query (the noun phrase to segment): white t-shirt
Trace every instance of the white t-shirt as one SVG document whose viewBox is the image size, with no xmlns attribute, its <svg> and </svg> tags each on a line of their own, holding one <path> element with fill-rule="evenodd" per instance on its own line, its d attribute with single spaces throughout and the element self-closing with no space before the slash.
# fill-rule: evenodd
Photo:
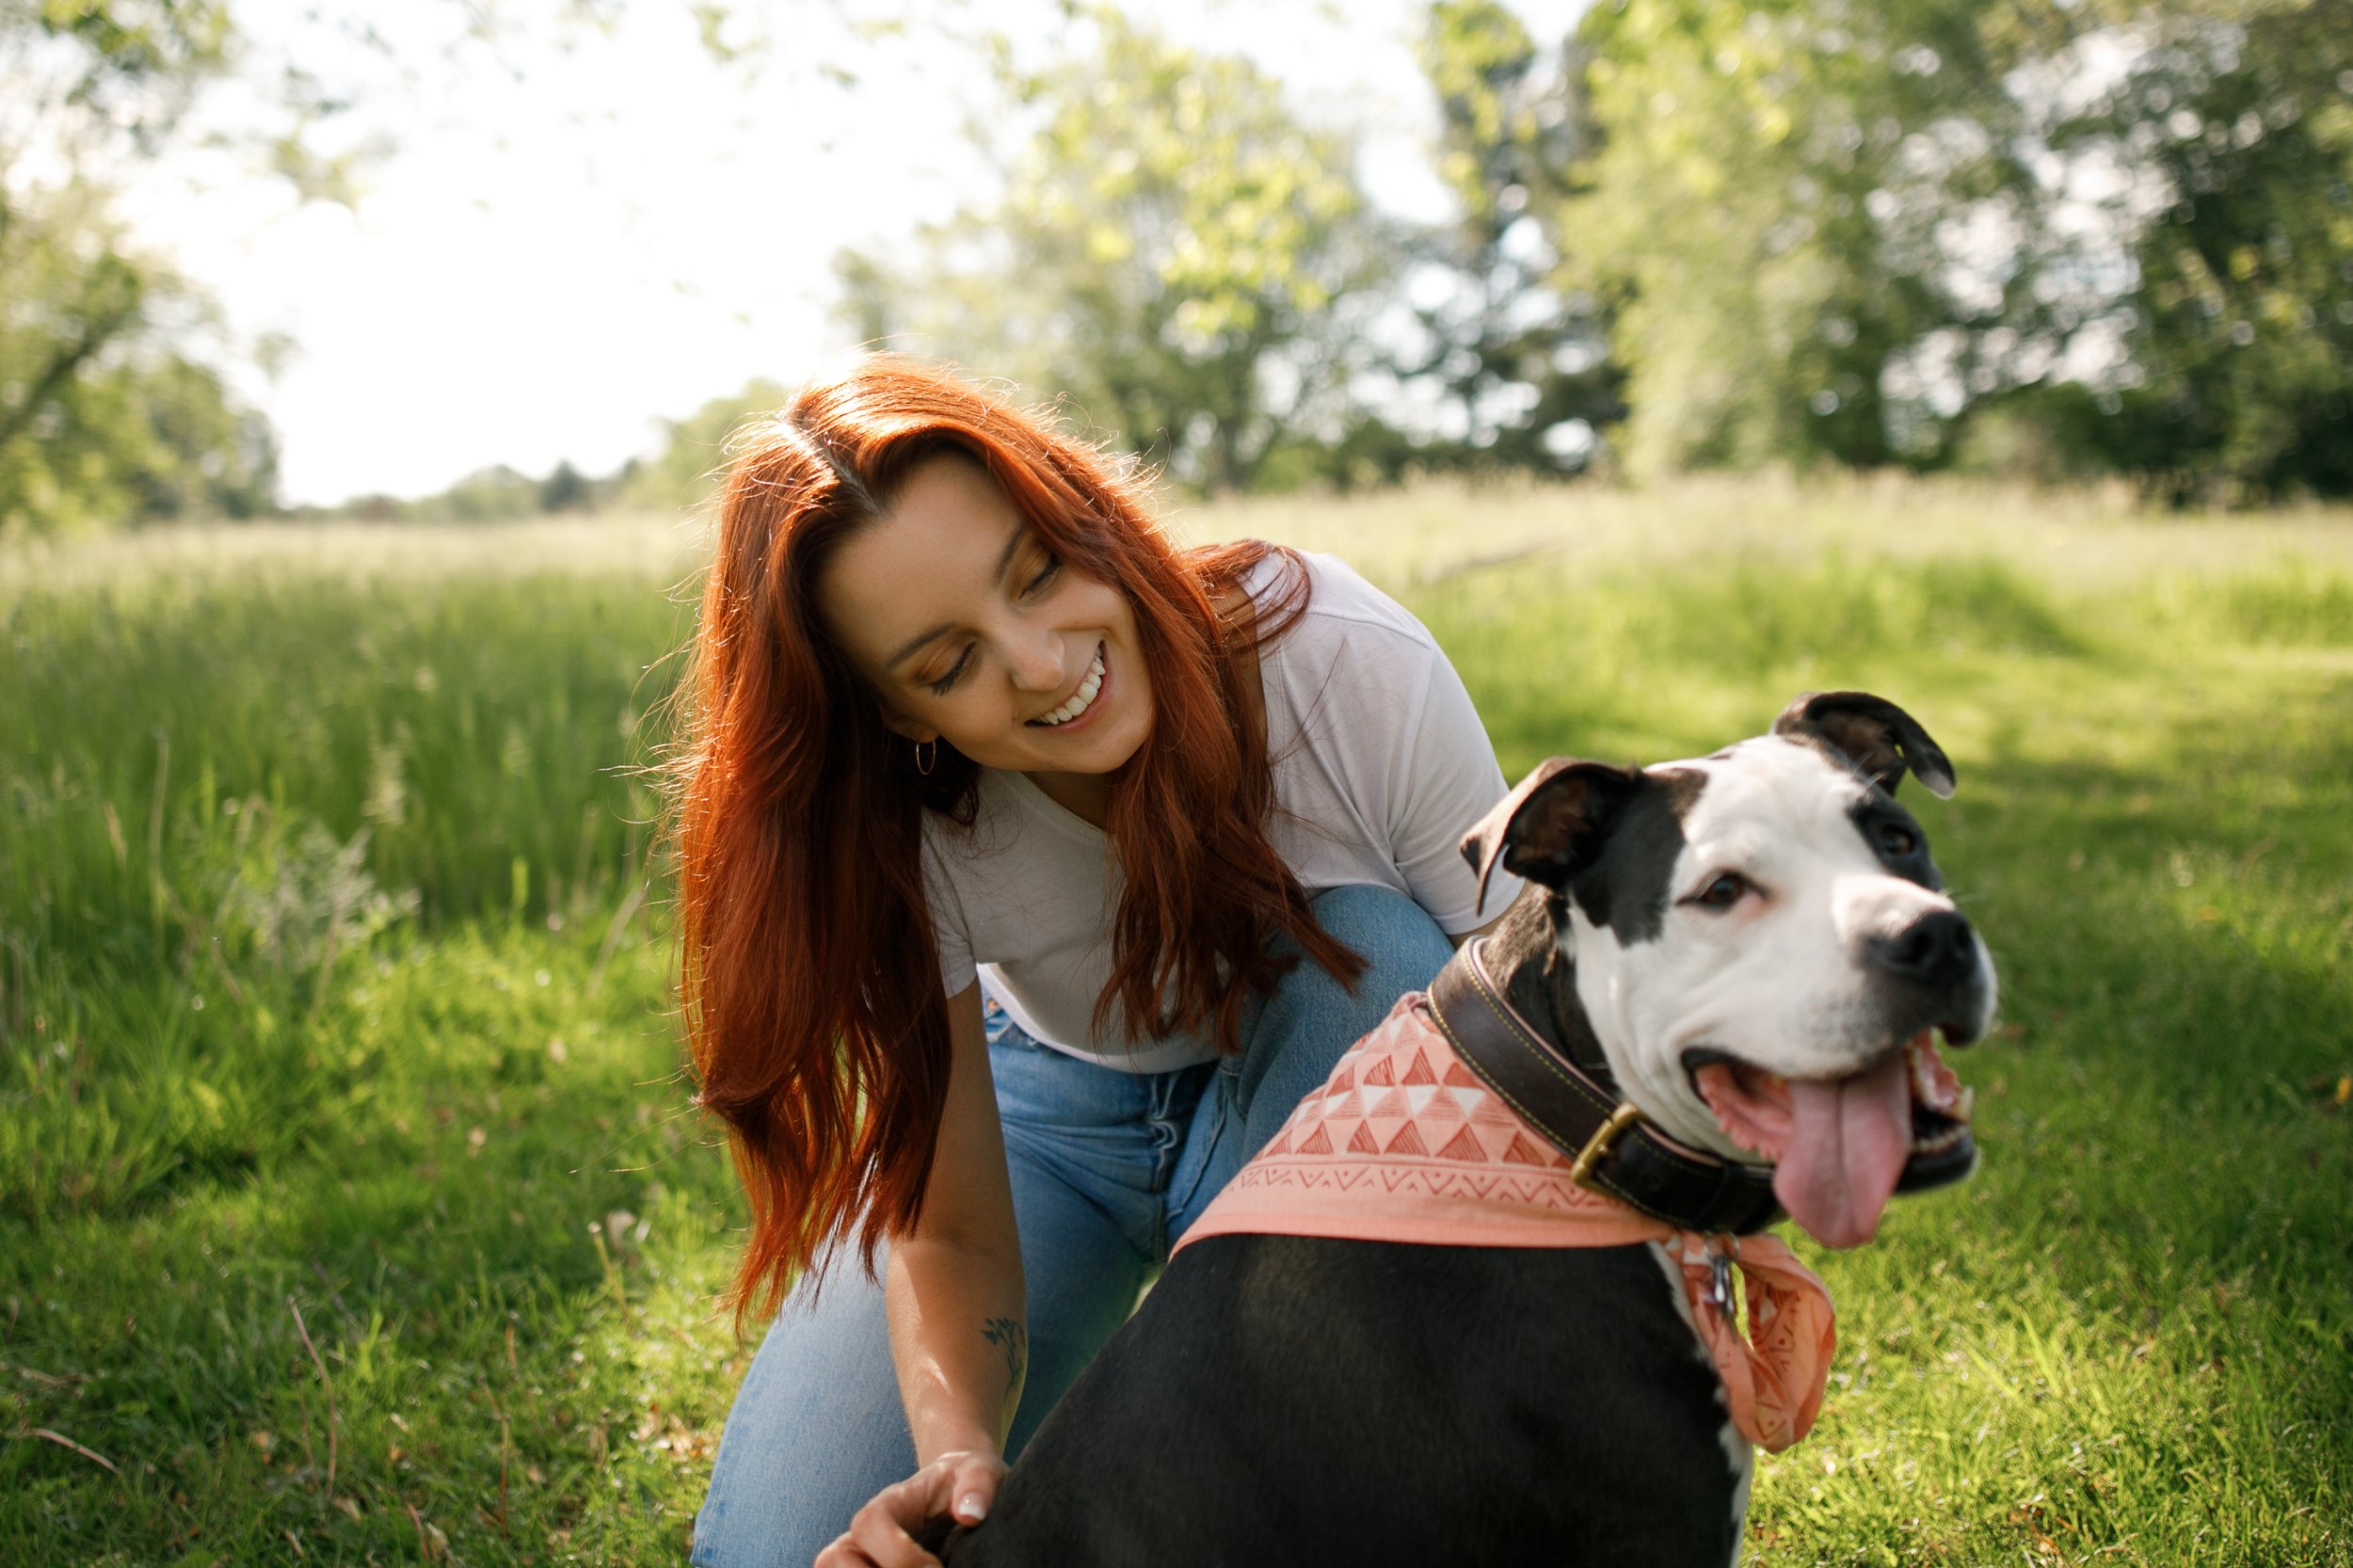
<svg viewBox="0 0 2353 1568">
<path fill-rule="evenodd" d="M 1349 884 L 1386 887 L 1414 898 L 1449 936 L 1474 930 L 1512 902 L 1520 883 L 1498 869 L 1479 912 L 1476 877 L 1458 852 L 1459 840 L 1505 792 L 1501 773 L 1466 690 L 1433 637 L 1409 613 L 1334 556 L 1306 554 L 1310 602 L 1286 634 L 1259 652 L 1274 801 L 1267 830 L 1273 846 L 1308 893 Z M 928 811 L 923 820 L 924 872 L 947 995 L 959 995 L 978 975 L 1021 1028 L 1045 1045 L 1131 1072 L 1160 1072 L 1214 1058 L 1209 1034 L 1129 1039 L 1115 1008 L 1103 1036 L 1091 1027 L 1096 1003 L 1112 972 L 1111 929 L 1123 882 L 1106 835 L 1050 799 L 1021 772 L 981 770 L 977 819 L 968 830 Z M 1254 597 L 1265 597 L 1284 561 L 1269 556 L 1248 582 Z"/>
</svg>

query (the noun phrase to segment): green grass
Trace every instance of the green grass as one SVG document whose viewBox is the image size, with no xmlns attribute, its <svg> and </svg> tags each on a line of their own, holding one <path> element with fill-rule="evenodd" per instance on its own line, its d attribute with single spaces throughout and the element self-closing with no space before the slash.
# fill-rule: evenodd
<svg viewBox="0 0 2353 1568">
<path fill-rule="evenodd" d="M 670 964 L 635 731 L 667 685 L 691 541 L 662 526 L 600 522 L 526 530 L 180 534 L 0 555 L 0 1560 L 51 1563 L 677 1561 L 744 1352 L 712 1308 L 742 1224 L 725 1158 L 687 1111 L 666 988 Z M 1425 616 L 1478 696 L 1508 774 L 1556 752 L 1657 760 L 1756 731 L 1797 690 L 1859 684 L 1904 701 L 1953 754 L 1960 795 L 1917 806 L 1947 873 L 2002 965 L 2005 1028 L 1955 1064 L 1977 1087 L 1985 1168 L 1966 1188 L 1898 1205 L 1873 1247 L 1817 1260 L 1841 1304 L 1838 1372 L 1814 1437 L 1760 1469 L 1751 1536 L 1757 1563 L 2353 1563 L 2353 516 L 2318 512 L 2264 521 L 2131 518 L 2105 500 L 1947 487 L 1689 484 L 1656 492 L 1491 490 L 1200 509 L 1181 521 L 1196 536 L 1266 532 L 1348 553 Z"/>
</svg>

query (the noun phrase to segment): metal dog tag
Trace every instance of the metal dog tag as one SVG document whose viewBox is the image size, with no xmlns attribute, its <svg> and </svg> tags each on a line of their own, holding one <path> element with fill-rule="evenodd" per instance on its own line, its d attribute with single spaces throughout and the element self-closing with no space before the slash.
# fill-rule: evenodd
<svg viewBox="0 0 2353 1568">
<path fill-rule="evenodd" d="M 1709 1299 L 1721 1310 L 1729 1315 L 1732 1309 L 1731 1303 L 1733 1258 L 1728 1253 L 1718 1252 L 1712 1256 Z"/>
</svg>

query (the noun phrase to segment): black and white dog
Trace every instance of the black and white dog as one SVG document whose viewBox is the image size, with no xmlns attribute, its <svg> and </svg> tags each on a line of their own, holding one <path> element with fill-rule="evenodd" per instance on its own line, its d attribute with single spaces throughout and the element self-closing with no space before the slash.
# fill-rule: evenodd
<svg viewBox="0 0 2353 1568">
<path fill-rule="evenodd" d="M 1087 1564 L 1712 1564 L 1737 1559 L 1752 1462 L 1657 1243 L 1572 1249 L 1414 1245 L 1289 1236 L 1218 1235 L 1188 1247 L 1041 1428 L 982 1527 L 953 1534 L 943 1554 L 955 1566 Z M 1934 1062 L 1930 1032 L 1964 1045 L 1989 1027 L 1996 990 L 1990 959 L 1943 888 L 1919 824 L 1892 795 L 1906 768 L 1940 796 L 1954 783 L 1945 755 L 1907 713 L 1878 697 L 1844 692 L 1798 699 L 1766 735 L 1700 759 L 1635 770 L 1558 760 L 1536 771 L 1464 843 L 1476 868 L 1503 864 L 1531 884 L 1480 952 L 1484 973 L 1561 1062 L 1587 1061 L 1662 1142 L 1764 1183 L 1760 1225 L 1777 1204 L 1820 1241 L 1842 1248 L 1869 1239 L 1893 1192 L 1951 1180 L 1974 1166 L 1965 1096 Z"/>
</svg>

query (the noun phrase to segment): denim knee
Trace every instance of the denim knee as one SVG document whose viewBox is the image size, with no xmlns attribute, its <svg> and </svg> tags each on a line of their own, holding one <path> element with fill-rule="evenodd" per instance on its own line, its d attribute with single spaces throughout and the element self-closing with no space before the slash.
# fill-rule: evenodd
<svg viewBox="0 0 2353 1568">
<path fill-rule="evenodd" d="M 1452 943 L 1425 909 L 1407 896 L 1385 887 L 1351 885 L 1327 889 L 1312 897 L 1310 907 L 1321 928 L 1367 959 L 1369 978 L 1377 969 L 1399 980 L 1395 994 L 1425 987 L 1452 953 Z"/>
<path fill-rule="evenodd" d="M 1411 899 L 1385 887 L 1350 886 L 1326 889 L 1311 900 L 1311 909 L 1323 930 L 1365 960 L 1365 968 L 1351 986 L 1305 957 L 1283 978 L 1273 995 L 1255 1004 L 1245 1023 L 1243 1056 L 1234 1065 L 1233 1106 L 1268 1134 L 1300 1095 L 1321 1080 L 1347 1047 L 1376 1026 L 1402 994 L 1426 987 L 1451 954 L 1452 945 L 1429 914 Z M 1261 1092 L 1280 1097 L 1277 1103 L 1258 1107 Z M 1296 946 L 1285 940 L 1279 948 L 1295 952 Z"/>
</svg>

